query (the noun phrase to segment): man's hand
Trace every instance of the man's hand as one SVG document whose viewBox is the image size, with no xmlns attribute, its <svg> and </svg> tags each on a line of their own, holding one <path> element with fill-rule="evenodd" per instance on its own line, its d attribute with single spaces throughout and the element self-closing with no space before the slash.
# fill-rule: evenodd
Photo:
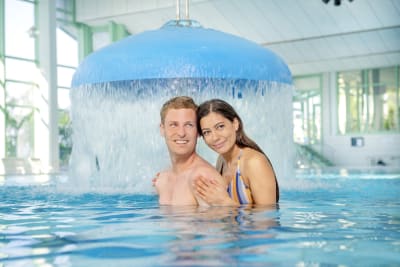
<svg viewBox="0 0 400 267">
<path fill-rule="evenodd" d="M 152 180 L 152 186 L 155 187 L 159 177 L 160 173 L 158 172 Z"/>
</svg>

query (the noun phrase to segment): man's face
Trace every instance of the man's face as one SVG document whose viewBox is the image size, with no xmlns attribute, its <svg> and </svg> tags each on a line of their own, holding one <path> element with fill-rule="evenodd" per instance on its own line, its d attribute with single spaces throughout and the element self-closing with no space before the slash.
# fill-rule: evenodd
<svg viewBox="0 0 400 267">
<path fill-rule="evenodd" d="M 160 125 L 160 131 L 162 136 L 164 136 L 170 154 L 181 155 L 189 155 L 194 152 L 196 147 L 198 134 L 196 124 L 196 114 L 194 110 L 190 109 L 170 109 L 166 112 L 164 123 Z"/>
</svg>

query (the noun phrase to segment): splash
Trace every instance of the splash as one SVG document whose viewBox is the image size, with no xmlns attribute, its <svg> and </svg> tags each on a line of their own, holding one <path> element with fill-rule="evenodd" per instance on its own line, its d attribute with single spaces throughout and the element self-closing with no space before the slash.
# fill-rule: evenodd
<svg viewBox="0 0 400 267">
<path fill-rule="evenodd" d="M 166 146 L 159 132 L 160 117 L 159 112 L 163 103 L 170 98 L 180 95 L 192 96 L 198 104 L 212 98 L 220 98 L 232 104 L 242 118 L 246 133 L 258 143 L 271 160 L 280 183 L 294 176 L 294 156 L 292 132 L 292 85 L 266 81 L 193 78 L 185 79 L 150 79 L 82 85 L 71 90 L 71 115 L 73 127 L 73 148 L 71 157 L 68 187 L 81 191 L 145 193 L 146 194 L 153 192 L 151 180 L 157 172 L 167 167 L 170 163 Z M 197 150 L 205 159 L 214 165 L 217 155 L 199 139 Z"/>
</svg>

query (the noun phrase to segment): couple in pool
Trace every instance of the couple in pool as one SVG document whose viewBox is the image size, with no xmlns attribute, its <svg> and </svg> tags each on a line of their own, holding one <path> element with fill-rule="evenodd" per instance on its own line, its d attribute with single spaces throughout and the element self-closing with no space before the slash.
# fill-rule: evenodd
<svg viewBox="0 0 400 267">
<path fill-rule="evenodd" d="M 213 206 L 235 206 L 251 204 L 264 205 L 275 205 L 279 199 L 279 186 L 272 165 L 268 158 L 255 142 L 250 139 L 244 132 L 242 120 L 231 105 L 221 99 L 212 99 L 197 106 L 191 97 L 181 96 L 171 99 L 164 103 L 160 112 L 161 119 L 160 132 L 164 138 L 169 152 L 172 165 L 169 169 L 158 173 L 153 182 L 159 196 L 159 204 L 164 205 L 190 205 Z M 206 144 L 219 155 L 215 168 L 196 153 L 197 138 L 200 133 Z"/>
</svg>

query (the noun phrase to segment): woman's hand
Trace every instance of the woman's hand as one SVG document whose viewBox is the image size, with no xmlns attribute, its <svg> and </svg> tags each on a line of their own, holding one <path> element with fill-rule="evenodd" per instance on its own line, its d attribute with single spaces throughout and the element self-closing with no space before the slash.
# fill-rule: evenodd
<svg viewBox="0 0 400 267">
<path fill-rule="evenodd" d="M 238 204 L 231 199 L 228 194 L 226 186 L 215 179 L 209 179 L 199 176 L 193 179 L 193 185 L 194 193 L 210 205 L 215 206 L 238 206 Z"/>
</svg>

